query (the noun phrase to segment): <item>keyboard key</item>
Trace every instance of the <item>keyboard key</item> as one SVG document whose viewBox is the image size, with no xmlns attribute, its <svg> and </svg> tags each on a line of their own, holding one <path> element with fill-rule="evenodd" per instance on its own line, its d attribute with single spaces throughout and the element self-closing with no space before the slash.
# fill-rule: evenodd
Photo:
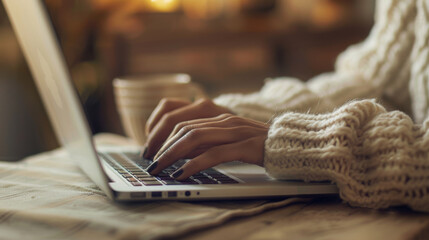
<svg viewBox="0 0 429 240">
<path fill-rule="evenodd" d="M 141 173 L 142 169 L 141 168 L 134 166 L 130 166 L 126 168 L 128 169 L 126 170 L 133 171 L 140 171 Z"/>
<path fill-rule="evenodd" d="M 201 184 L 218 184 L 218 182 L 217 181 L 204 176 L 205 177 L 196 178 L 196 181 L 197 179 L 200 183 L 201 181 Z"/>
<path fill-rule="evenodd" d="M 152 176 L 146 173 L 142 172 L 143 173 L 138 173 L 132 174 L 136 177 L 147 177 Z"/>
<path fill-rule="evenodd" d="M 160 176 L 156 177 L 161 180 L 165 180 L 170 181 L 175 180 L 175 179 L 169 176 L 159 177 Z"/>
<path fill-rule="evenodd" d="M 132 182 L 138 182 L 138 180 L 134 178 L 126 178 L 127 181 Z"/>
<path fill-rule="evenodd" d="M 155 177 L 149 176 L 147 177 L 138 177 L 138 180 L 143 181 L 158 181 Z"/>
<path fill-rule="evenodd" d="M 187 179 L 182 181 L 177 181 L 183 184 L 199 184 L 199 183 L 190 178 Z"/>
<path fill-rule="evenodd" d="M 133 176 L 128 173 L 125 173 L 121 174 L 124 178 L 132 178 Z"/>
<path fill-rule="evenodd" d="M 216 182 L 218 181 L 207 179 L 209 180 L 200 180 L 202 184 L 219 184 L 219 182 Z"/>
<path fill-rule="evenodd" d="M 155 186 L 162 185 L 162 183 L 158 181 L 142 181 L 142 183 L 146 186 Z"/>
<path fill-rule="evenodd" d="M 163 180 L 163 183 L 167 185 L 183 185 L 183 183 L 173 180 Z"/>
</svg>

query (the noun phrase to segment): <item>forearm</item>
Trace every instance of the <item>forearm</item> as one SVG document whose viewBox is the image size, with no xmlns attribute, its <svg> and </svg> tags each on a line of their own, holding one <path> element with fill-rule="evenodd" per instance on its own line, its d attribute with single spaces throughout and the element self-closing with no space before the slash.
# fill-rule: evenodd
<svg viewBox="0 0 429 240">
<path fill-rule="evenodd" d="M 220 96 L 214 100 L 216 104 L 229 108 L 237 115 L 264 122 L 269 122 L 276 116 L 284 112 L 289 111 L 306 112 L 310 107 L 314 110 L 325 107 L 320 105 L 321 99 L 305 85 L 306 84 L 296 79 L 290 78 L 279 78 L 274 80 L 269 80 L 259 92 L 248 94 L 228 94 Z"/>
<path fill-rule="evenodd" d="M 336 183 L 340 190 L 340 194 L 343 199 L 354 205 L 378 208 L 406 204 L 417 210 L 429 211 L 429 154 L 429 120 L 422 126 L 414 125 L 412 121 L 407 115 L 397 111 L 393 112 L 386 112 L 384 108 L 372 101 L 366 100 L 348 104 L 331 113 L 320 115 L 316 115 L 296 113 L 286 113 L 275 120 L 270 129 L 265 145 L 265 156 L 264 165 L 268 173 L 277 179 L 300 179 L 308 181 L 330 180 Z"/>
<path fill-rule="evenodd" d="M 250 94 L 228 94 L 220 96 L 214 100 L 216 104 L 229 108 L 233 112 L 240 116 L 246 117 L 264 122 L 269 122 L 277 116 L 289 111 L 307 113 L 322 113 L 332 111 L 335 107 L 340 106 L 351 99 L 368 98 L 375 97 L 378 92 L 374 85 L 367 84 L 361 79 L 359 75 L 334 73 L 319 76 L 308 83 L 292 78 L 279 78 L 267 81 L 264 87 L 258 92 Z"/>
</svg>

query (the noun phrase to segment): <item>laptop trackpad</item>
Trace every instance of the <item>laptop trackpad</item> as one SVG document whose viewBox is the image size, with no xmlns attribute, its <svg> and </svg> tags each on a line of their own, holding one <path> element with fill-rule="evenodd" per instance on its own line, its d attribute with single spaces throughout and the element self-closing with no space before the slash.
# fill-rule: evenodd
<svg viewBox="0 0 429 240">
<path fill-rule="evenodd" d="M 221 164 L 215 167 L 215 168 L 244 181 L 249 183 L 262 182 L 272 180 L 272 178 L 267 175 L 264 168 L 253 164 L 249 164 L 236 161 L 235 162 L 231 162 L 223 164 Z"/>
</svg>

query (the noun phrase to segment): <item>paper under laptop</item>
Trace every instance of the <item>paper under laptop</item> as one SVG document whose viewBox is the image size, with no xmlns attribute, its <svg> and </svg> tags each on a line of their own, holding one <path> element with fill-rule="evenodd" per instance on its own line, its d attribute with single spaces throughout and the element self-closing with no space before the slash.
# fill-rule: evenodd
<svg viewBox="0 0 429 240">
<path fill-rule="evenodd" d="M 154 177 L 143 171 L 149 160 L 139 159 L 137 150 L 130 147 L 126 152 L 124 148 L 97 149 L 100 153 L 97 152 L 77 94 L 74 88 L 60 48 L 53 31 L 51 21 L 41 0 L 2 0 L 4 4 L 30 68 L 47 111 L 59 141 L 88 177 L 102 189 L 109 198 L 120 201 L 139 200 L 197 200 L 220 199 L 255 198 L 267 198 L 302 195 L 333 194 L 339 192 L 335 184 L 323 183 L 307 183 L 300 181 L 277 181 L 266 175 L 264 169 L 258 166 L 234 162 L 201 172 L 184 182 L 177 183 L 167 177 L 168 173 Z"/>
</svg>

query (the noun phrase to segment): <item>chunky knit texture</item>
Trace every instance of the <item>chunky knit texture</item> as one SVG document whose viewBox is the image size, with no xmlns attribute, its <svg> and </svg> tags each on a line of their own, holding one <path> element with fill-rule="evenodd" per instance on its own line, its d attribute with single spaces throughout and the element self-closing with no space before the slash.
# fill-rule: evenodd
<svg viewBox="0 0 429 240">
<path fill-rule="evenodd" d="M 345 200 L 354 205 L 378 208 L 384 208 L 389 206 L 407 204 L 415 209 L 429 211 L 429 124 L 420 127 L 414 125 L 409 116 L 399 111 L 388 112 L 380 105 L 370 100 L 364 100 L 347 104 L 332 113 L 315 115 L 296 113 L 285 114 L 274 121 L 266 143 L 265 167 L 272 176 L 280 179 L 297 178 L 305 180 L 330 180 L 337 183 L 340 190 L 340 196 Z"/>
<path fill-rule="evenodd" d="M 251 94 L 229 94 L 218 97 L 215 102 L 220 105 L 228 107 L 239 115 L 272 123 L 265 145 L 265 167 L 268 173 L 279 179 L 301 179 L 309 181 L 328 180 L 336 182 L 340 190 L 340 197 L 354 205 L 376 208 L 382 208 L 399 205 L 408 205 L 416 210 L 429 211 L 429 0 L 378 0 L 376 9 L 375 24 L 367 39 L 361 43 L 350 47 L 338 57 L 334 72 L 317 76 L 305 83 L 296 79 L 288 78 L 269 79 L 261 91 Z M 357 100 L 374 98 L 378 100 Z"/>
</svg>

